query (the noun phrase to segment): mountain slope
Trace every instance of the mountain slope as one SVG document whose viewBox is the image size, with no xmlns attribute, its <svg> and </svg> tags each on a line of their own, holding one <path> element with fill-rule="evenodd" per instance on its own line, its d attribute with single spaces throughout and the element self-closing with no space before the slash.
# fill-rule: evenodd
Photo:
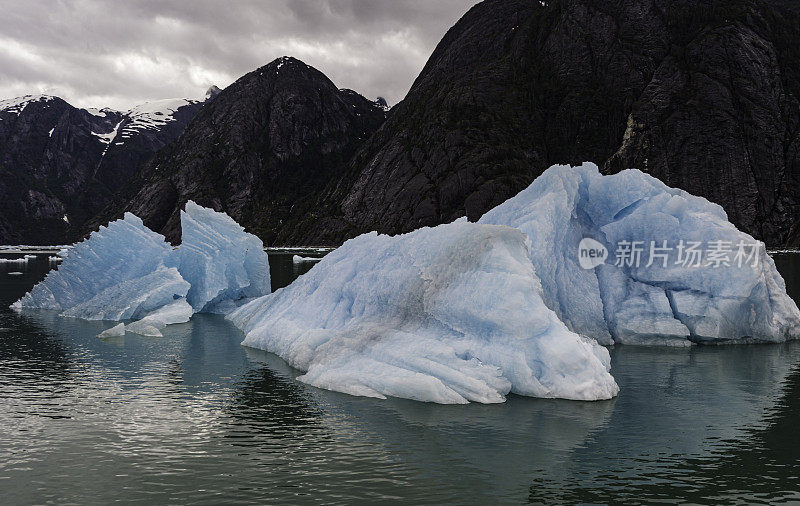
<svg viewBox="0 0 800 506">
<path fill-rule="evenodd" d="M 202 106 L 202 102 L 182 100 L 161 101 L 144 104 L 124 113 L 108 109 L 88 110 L 75 108 L 60 98 L 47 96 L 28 96 L 0 101 L 0 243 L 52 244 L 70 242 L 78 237 L 86 220 L 102 209 L 110 199 L 148 157 L 179 135 L 188 122 Z"/>
<path fill-rule="evenodd" d="M 297 216 L 306 216 L 314 212 L 312 204 L 321 188 L 340 177 L 343 168 L 360 144 L 379 127 L 385 117 L 385 111 L 378 103 L 369 101 L 351 90 L 340 90 L 319 71 L 294 58 L 283 57 L 242 77 L 219 94 L 210 105 L 199 112 L 178 140 L 161 151 L 129 182 L 113 204 L 91 224 L 98 225 L 128 210 L 140 216 L 148 226 L 176 242 L 180 236 L 180 210 L 188 199 L 226 212 L 269 245 L 296 243 L 305 232 L 297 227 L 286 227 L 284 223 Z"/>
<path fill-rule="evenodd" d="M 288 225 L 308 231 L 303 243 L 335 243 L 367 229 L 395 234 L 465 216 L 474 220 L 490 208 L 516 194 L 551 164 L 596 161 L 608 173 L 635 166 L 683 189 L 721 204 L 737 226 L 772 245 L 783 244 L 800 212 L 800 101 L 800 18 L 796 4 L 787 1 L 735 0 L 627 0 L 620 2 L 593 0 L 536 1 L 488 0 L 473 7 L 442 39 L 405 99 L 393 109 L 385 124 L 355 155 L 344 178 L 328 185 L 315 206 L 328 214 L 325 220 L 294 217 Z"/>
</svg>

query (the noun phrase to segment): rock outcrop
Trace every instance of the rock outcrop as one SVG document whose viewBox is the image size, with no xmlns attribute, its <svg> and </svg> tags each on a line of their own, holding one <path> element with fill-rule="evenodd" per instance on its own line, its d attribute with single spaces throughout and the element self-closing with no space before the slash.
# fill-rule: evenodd
<svg viewBox="0 0 800 506">
<path fill-rule="evenodd" d="M 326 185 L 343 177 L 346 165 L 356 150 L 384 121 L 386 112 L 380 104 L 370 101 L 353 91 L 338 88 L 321 72 L 294 58 L 282 57 L 242 77 L 219 94 L 211 104 L 201 110 L 178 140 L 161 151 L 142 168 L 121 193 L 118 199 L 91 225 L 97 225 L 129 211 L 142 218 L 147 226 L 163 234 L 172 242 L 180 239 L 180 211 L 188 200 L 225 212 L 269 245 L 301 243 L 308 233 L 297 224 L 315 211 L 314 204 L 319 193 Z"/>
<path fill-rule="evenodd" d="M 800 216 L 800 36 L 800 9 L 795 2 L 751 0 L 628 0 L 617 2 L 594 0 L 535 1 L 488 0 L 473 7 L 443 38 L 404 100 L 393 108 L 385 125 L 355 154 L 346 180 L 333 183 L 316 206 L 329 214 L 309 228 L 308 243 L 337 243 L 355 233 L 374 229 L 394 234 L 467 216 L 472 220 L 518 192 L 550 165 L 596 161 L 607 174 L 634 167 L 678 187 L 723 205 L 734 225 L 771 245 L 786 244 L 792 223 Z"/>
</svg>

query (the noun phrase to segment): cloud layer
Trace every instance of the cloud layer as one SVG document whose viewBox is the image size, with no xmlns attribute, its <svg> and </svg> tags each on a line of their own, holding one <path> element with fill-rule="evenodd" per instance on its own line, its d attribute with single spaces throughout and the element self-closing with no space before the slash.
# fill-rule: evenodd
<svg viewBox="0 0 800 506">
<path fill-rule="evenodd" d="M 281 56 L 292 55 L 321 70 L 340 87 L 352 88 L 368 97 L 384 96 L 391 105 L 401 100 L 439 40 L 476 0 L 252 0 L 225 2 L 206 0 L 176 1 L 150 0 L 113 1 L 109 0 L 0 0 L 0 12 L 4 13 L 0 29 L 0 99 L 41 92 L 56 95 L 79 107 L 110 107 L 121 109 L 149 100 L 174 97 L 201 98 L 209 84 L 225 87 L 242 75 Z"/>
</svg>

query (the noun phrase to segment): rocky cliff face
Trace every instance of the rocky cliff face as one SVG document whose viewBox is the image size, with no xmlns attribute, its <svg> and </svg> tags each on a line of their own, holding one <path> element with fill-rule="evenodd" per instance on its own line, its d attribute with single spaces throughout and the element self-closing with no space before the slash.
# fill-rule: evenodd
<svg viewBox="0 0 800 506">
<path fill-rule="evenodd" d="M 443 38 L 405 99 L 393 109 L 387 121 L 354 156 L 343 179 L 328 185 L 315 208 L 326 210 L 324 219 L 306 215 L 292 217 L 288 224 L 306 231 L 302 243 L 336 243 L 358 232 L 373 230 L 395 234 L 465 216 L 473 220 L 495 205 L 516 194 L 551 164 L 596 161 L 608 174 L 634 166 L 676 186 L 721 204 L 737 226 L 772 245 L 784 244 L 800 210 L 800 9 L 792 1 L 729 0 L 575 0 L 553 1 L 488 0 L 472 8 Z"/>
<path fill-rule="evenodd" d="M 0 102 L 0 244 L 49 244 L 70 242 L 78 238 L 86 220 L 99 212 L 146 159 L 180 134 L 187 123 L 202 106 L 202 102 L 182 100 L 159 101 L 141 105 L 125 113 L 108 109 L 88 110 L 75 108 L 60 98 L 47 96 L 27 96 Z"/>
<path fill-rule="evenodd" d="M 350 90 L 340 90 L 322 73 L 294 58 L 283 57 L 244 76 L 220 93 L 211 104 L 201 110 L 177 141 L 167 147 L 150 160 L 122 191 L 118 199 L 91 225 L 97 225 L 128 210 L 140 216 L 148 226 L 176 242 L 180 236 L 180 210 L 188 200 L 226 212 L 269 245 L 301 243 L 308 234 L 301 224 L 316 222 L 319 215 L 314 203 L 321 189 L 342 177 L 346 164 L 356 150 L 384 121 L 386 112 L 383 107 Z"/>
</svg>

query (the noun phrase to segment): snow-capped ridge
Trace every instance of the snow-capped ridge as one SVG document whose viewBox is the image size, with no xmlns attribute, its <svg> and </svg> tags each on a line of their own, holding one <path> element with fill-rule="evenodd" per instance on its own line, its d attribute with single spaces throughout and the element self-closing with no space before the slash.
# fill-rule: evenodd
<svg viewBox="0 0 800 506">
<path fill-rule="evenodd" d="M 36 95 L 26 95 L 9 99 L 0 100 L 0 112 L 15 113 L 18 115 L 23 111 L 28 104 L 35 102 L 48 102 L 59 98 L 50 95 L 42 94 Z"/>
<path fill-rule="evenodd" d="M 175 114 L 180 108 L 197 103 L 200 101 L 185 99 L 164 99 L 142 103 L 136 106 L 124 113 L 128 120 L 124 125 L 119 135 L 123 139 L 129 138 L 136 134 L 146 130 L 157 130 L 170 122 L 175 121 Z"/>
</svg>

